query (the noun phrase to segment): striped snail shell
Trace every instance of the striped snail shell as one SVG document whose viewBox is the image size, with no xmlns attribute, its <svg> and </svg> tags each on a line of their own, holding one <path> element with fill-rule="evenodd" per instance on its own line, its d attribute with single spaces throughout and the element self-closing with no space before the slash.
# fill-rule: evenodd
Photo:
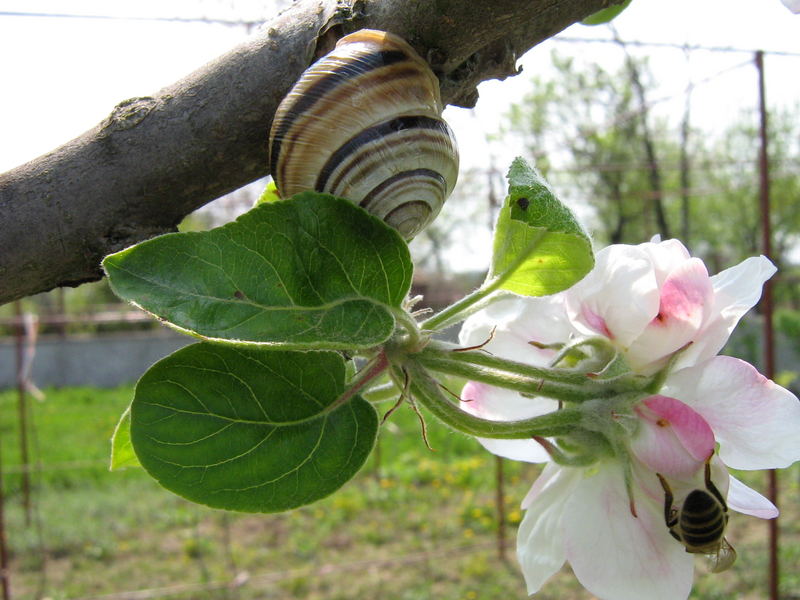
<svg viewBox="0 0 800 600">
<path fill-rule="evenodd" d="M 270 134 L 270 169 L 280 196 L 284 198 L 308 189 L 328 193 L 351 200 L 394 227 L 407 239 L 411 239 L 436 216 L 455 185 L 458 169 L 458 154 L 453 132 L 441 118 L 442 106 L 438 81 L 428 65 L 404 40 L 392 34 L 374 30 L 362 30 L 342 38 L 333 50 L 307 69 L 277 109 Z"/>
</svg>

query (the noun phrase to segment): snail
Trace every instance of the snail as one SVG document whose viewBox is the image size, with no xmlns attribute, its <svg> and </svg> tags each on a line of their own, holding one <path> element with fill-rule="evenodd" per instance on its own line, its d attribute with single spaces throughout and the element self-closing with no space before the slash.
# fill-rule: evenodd
<svg viewBox="0 0 800 600">
<path fill-rule="evenodd" d="M 270 170 L 281 198 L 310 189 L 349 199 L 385 221 L 409 241 L 432 221 L 453 189 L 458 174 L 458 153 L 453 132 L 441 117 L 442 106 L 438 81 L 428 65 L 407 42 L 389 32 L 362 30 L 341 38 L 335 48 L 307 69 L 278 107 L 270 133 Z"/>
</svg>

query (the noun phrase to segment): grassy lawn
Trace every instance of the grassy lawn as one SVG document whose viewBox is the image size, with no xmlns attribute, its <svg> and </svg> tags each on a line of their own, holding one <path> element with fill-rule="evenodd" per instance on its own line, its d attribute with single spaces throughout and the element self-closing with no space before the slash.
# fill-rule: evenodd
<svg viewBox="0 0 800 600">
<path fill-rule="evenodd" d="M 518 506 L 538 472 L 537 466 L 504 461 L 507 559 L 500 560 L 497 548 L 496 461 L 473 440 L 451 432 L 428 418 L 429 437 L 434 453 L 425 448 L 414 413 L 400 409 L 381 433 L 380 449 L 357 478 L 330 498 L 293 512 L 271 516 L 229 513 L 191 504 L 162 489 L 139 469 L 108 472 L 109 435 L 132 394 L 130 387 L 107 390 L 80 388 L 47 391 L 45 401 L 29 400 L 33 426 L 30 442 L 33 465 L 32 521 L 27 525 L 22 500 L 16 420 L 16 392 L 0 392 L 0 427 L 13 598 L 95 598 L 135 600 L 158 598 L 227 599 L 491 599 L 526 598 L 524 584 L 515 562 L 513 544 L 521 515 Z M 707 575 L 700 560 L 693 599 L 765 598 L 767 528 L 765 522 L 733 513 L 728 536 L 740 555 L 732 570 L 718 575 Z M 783 514 L 781 521 L 782 592 L 786 598 L 800 597 L 800 491 L 800 465 L 780 474 Z M 538 597 L 563 600 L 591 598 L 565 568 Z M 755 488 L 763 489 L 763 473 L 743 473 L 738 475 Z"/>
</svg>

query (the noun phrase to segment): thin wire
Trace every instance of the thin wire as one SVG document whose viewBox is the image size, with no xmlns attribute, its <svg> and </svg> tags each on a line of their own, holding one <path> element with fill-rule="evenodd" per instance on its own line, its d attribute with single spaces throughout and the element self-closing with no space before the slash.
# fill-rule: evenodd
<svg viewBox="0 0 800 600">
<path fill-rule="evenodd" d="M 645 162 L 611 162 L 607 163 L 600 163 L 584 164 L 568 167 L 550 168 L 547 173 L 566 173 L 585 172 L 588 167 L 597 171 L 608 172 L 650 169 L 651 165 Z M 719 159 L 710 161 L 702 161 L 702 168 L 716 166 L 750 166 L 756 168 L 755 159 L 750 160 L 732 159 Z M 680 170 L 681 166 L 678 162 L 657 160 L 656 163 L 659 168 L 668 171 Z M 783 174 L 790 175 L 798 175 L 798 170 L 788 169 L 771 169 L 771 174 L 775 176 Z M 780 161 L 776 161 L 800 166 L 800 158 L 787 157 Z M 482 169 L 486 171 L 490 169 Z"/>
<path fill-rule="evenodd" d="M 144 21 L 155 21 L 189 23 L 199 22 L 213 24 L 219 24 L 235 26 L 251 26 L 263 24 L 264 20 L 238 20 L 198 17 L 148 17 L 84 14 L 34 12 L 0 11 L 0 16 L 47 18 L 65 18 Z M 640 47 L 668 48 L 689 51 L 700 51 L 753 54 L 757 49 L 729 46 L 708 46 L 700 44 L 682 44 L 666 42 L 646 42 L 638 40 L 631 40 L 624 42 L 629 45 Z M 553 36 L 552 40 L 559 42 L 572 43 L 595 43 L 618 44 L 615 40 L 604 38 L 588 38 L 569 36 Z M 762 50 L 766 54 L 782 56 L 800 57 L 800 52 L 795 52 L 776 50 Z"/>
<path fill-rule="evenodd" d="M 21 474 L 27 472 L 33 473 L 66 471 L 102 467 L 107 468 L 109 461 L 102 459 L 80 461 L 62 462 L 34 465 L 32 464 L 27 466 L 21 465 L 12 465 L 5 468 L 3 472 L 14 474 Z"/>
<path fill-rule="evenodd" d="M 571 176 L 577 173 L 585 174 L 587 170 L 606 172 L 620 172 L 650 169 L 651 165 L 645 162 L 611 162 L 607 163 L 592 163 L 570 166 L 550 167 L 547 171 L 547 178 L 559 175 Z M 780 161 L 773 161 L 770 171 L 772 181 L 800 175 L 800 158 L 787 157 Z M 699 161 L 695 170 L 705 170 L 711 167 L 737 166 L 746 167 L 751 167 L 754 173 L 757 167 L 755 160 L 743 160 L 737 159 L 721 160 Z M 673 161 L 666 161 L 658 160 L 654 163 L 661 169 L 668 171 L 680 170 L 680 165 Z M 473 173 L 489 174 L 493 169 L 485 167 L 474 167 L 469 170 Z M 781 163 L 789 165 L 796 168 L 772 168 L 772 165 Z"/>
<path fill-rule="evenodd" d="M 631 120 L 645 112 L 656 105 L 685 95 L 685 89 L 681 91 L 645 102 L 640 108 L 626 112 L 611 120 L 589 131 L 595 131 L 614 127 Z M 751 59 L 743 62 L 728 66 L 721 70 L 705 77 L 699 80 L 693 84 L 693 89 L 710 82 L 732 71 L 745 67 L 750 67 L 752 63 Z M 575 136 L 573 139 L 584 136 Z"/>
<path fill-rule="evenodd" d="M 728 46 L 708 46 L 697 44 L 682 44 L 666 42 L 647 42 L 636 40 L 624 41 L 625 44 L 640 47 L 648 47 L 678 49 L 678 50 L 719 52 L 732 53 L 747 53 L 752 55 L 756 50 L 752 48 L 747 48 Z M 601 43 L 618 45 L 618 41 L 607 38 L 587 38 L 568 36 L 556 36 L 551 39 L 557 42 L 576 43 Z M 800 57 L 800 52 L 795 52 L 775 50 L 763 50 L 763 54 L 768 54 L 781 56 Z"/>
<path fill-rule="evenodd" d="M 265 20 L 233 20 L 216 18 L 200 17 L 156 17 L 90 14 L 52 13 L 26 12 L 0 11 L 0 17 L 58 18 L 77 19 L 111 20 L 158 22 L 189 23 L 195 23 L 218 24 L 229 26 L 243 26 L 250 27 L 263 24 Z"/>
</svg>

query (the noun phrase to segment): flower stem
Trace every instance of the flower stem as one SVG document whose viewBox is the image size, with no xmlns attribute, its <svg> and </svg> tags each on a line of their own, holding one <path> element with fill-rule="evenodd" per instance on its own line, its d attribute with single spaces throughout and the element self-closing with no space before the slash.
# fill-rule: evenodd
<svg viewBox="0 0 800 600">
<path fill-rule="evenodd" d="M 336 408 L 348 402 L 354 396 L 365 386 L 375 379 L 383 374 L 389 368 L 389 361 L 385 353 L 382 350 L 373 360 L 362 369 L 348 382 L 348 386 L 338 398 L 330 405 L 329 409 Z"/>
<path fill-rule="evenodd" d="M 376 404 L 384 402 L 391 399 L 396 399 L 399 392 L 397 386 L 392 381 L 372 387 L 362 393 L 362 397 L 371 403 Z"/>
<path fill-rule="evenodd" d="M 415 357 L 420 363 L 435 371 L 459 376 L 534 396 L 544 397 L 571 402 L 581 402 L 597 398 L 606 398 L 643 389 L 650 383 L 648 379 L 628 375 L 624 375 L 608 379 L 595 379 L 585 374 L 549 368 L 537 367 L 504 359 L 478 351 L 456 352 L 440 343 L 433 342 Z"/>
<path fill-rule="evenodd" d="M 397 322 L 406 332 L 407 336 L 407 341 L 406 345 L 412 348 L 417 348 L 422 345 L 423 337 L 419 327 L 416 321 L 406 310 L 400 309 L 394 310 L 394 315 Z"/>
<path fill-rule="evenodd" d="M 419 356 L 433 357 L 450 361 L 480 365 L 498 370 L 512 372 L 538 379 L 543 379 L 547 381 L 581 386 L 591 379 L 584 373 L 578 373 L 570 370 L 540 367 L 501 358 L 480 350 L 469 350 L 463 351 L 452 345 L 440 342 L 432 342 Z"/>
<path fill-rule="evenodd" d="M 442 329 L 449 325 L 457 323 L 461 321 L 474 312 L 482 308 L 482 304 L 477 304 L 488 296 L 497 286 L 490 285 L 486 287 L 482 286 L 421 323 L 422 330 L 433 331 Z"/>
<path fill-rule="evenodd" d="M 422 330 L 439 330 L 449 325 L 462 321 L 468 316 L 485 305 L 499 298 L 499 296 L 487 297 L 500 288 L 504 283 L 516 273 L 518 268 L 526 262 L 538 247 L 541 241 L 546 236 L 546 232 L 543 228 L 540 232 L 527 241 L 527 245 L 515 253 L 515 257 L 509 264 L 503 265 L 503 269 L 499 274 L 494 273 L 494 263 L 492 266 L 486 280 L 478 289 L 422 323 Z"/>
<path fill-rule="evenodd" d="M 417 360 L 410 359 L 404 363 L 404 368 L 410 377 L 410 390 L 419 404 L 425 407 L 439 419 L 454 429 L 474 436 L 499 439 L 528 439 L 535 435 L 545 437 L 563 435 L 573 431 L 583 417 L 578 409 L 565 409 L 528 419 L 513 421 L 493 421 L 476 417 L 462 410 L 445 397 L 438 383 Z"/>
</svg>

